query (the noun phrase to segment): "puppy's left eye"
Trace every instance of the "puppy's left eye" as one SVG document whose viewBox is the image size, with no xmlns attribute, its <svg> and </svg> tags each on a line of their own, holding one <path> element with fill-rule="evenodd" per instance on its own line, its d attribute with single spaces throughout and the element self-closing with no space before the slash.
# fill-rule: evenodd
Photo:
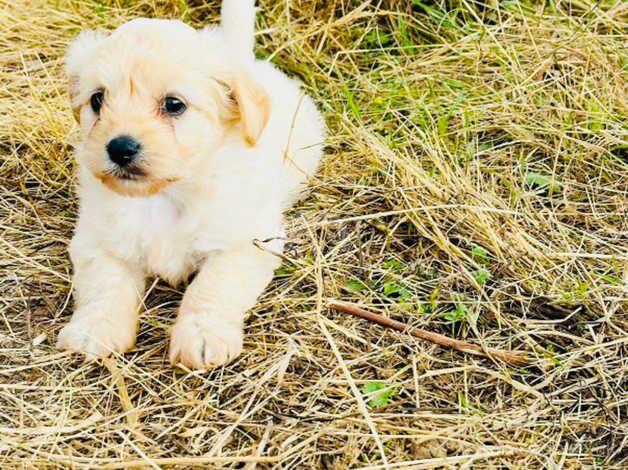
<svg viewBox="0 0 628 470">
<path fill-rule="evenodd" d="M 184 102 L 178 98 L 172 96 L 168 96 L 163 100 L 162 107 L 163 112 L 169 115 L 173 116 L 177 116 L 182 114 L 186 110 L 186 106 Z"/>
</svg>

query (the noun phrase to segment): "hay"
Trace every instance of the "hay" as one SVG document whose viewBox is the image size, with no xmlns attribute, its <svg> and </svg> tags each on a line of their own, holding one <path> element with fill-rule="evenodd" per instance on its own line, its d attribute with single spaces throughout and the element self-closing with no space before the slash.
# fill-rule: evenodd
<svg viewBox="0 0 628 470">
<path fill-rule="evenodd" d="M 167 336 L 182 291 L 155 281 L 147 296 L 137 348 L 122 357 L 91 365 L 53 348 L 56 335 L 71 313 L 70 268 L 65 250 L 77 215 L 71 149 L 76 137 L 61 70 L 63 49 L 81 28 L 110 28 L 138 15 L 182 18 L 197 27 L 217 18 L 218 2 L 0 0 L 0 301 L 0 467 L 39 468 L 223 467 L 228 468 L 417 468 L 451 467 L 500 468 L 618 468 L 628 466 L 626 413 L 628 241 L 626 26 L 628 4 L 620 0 L 526 1 L 262 1 L 257 52 L 304 81 L 323 109 L 331 130 L 323 166 L 300 205 L 287 215 L 290 241 L 286 261 L 248 319 L 244 354 L 232 365 L 205 374 L 173 370 L 166 360 Z M 445 349 L 330 310 L 329 299 L 354 302 L 408 324 L 492 348 L 526 351 L 535 361 L 529 368 L 510 368 L 498 362 Z"/>
</svg>

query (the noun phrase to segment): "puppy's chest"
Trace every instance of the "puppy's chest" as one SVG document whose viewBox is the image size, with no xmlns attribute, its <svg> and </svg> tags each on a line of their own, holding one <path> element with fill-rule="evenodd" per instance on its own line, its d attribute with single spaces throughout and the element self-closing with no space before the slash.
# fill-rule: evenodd
<svg viewBox="0 0 628 470">
<path fill-rule="evenodd" d="M 122 216 L 118 212 L 118 234 L 127 240 L 119 245 L 129 252 L 122 255 L 140 264 L 147 273 L 158 275 L 171 282 L 176 282 L 192 273 L 210 251 L 221 249 L 222 244 L 216 237 L 221 238 L 207 222 L 197 215 L 187 213 L 166 198 L 155 197 L 148 200 L 136 201 Z"/>
</svg>

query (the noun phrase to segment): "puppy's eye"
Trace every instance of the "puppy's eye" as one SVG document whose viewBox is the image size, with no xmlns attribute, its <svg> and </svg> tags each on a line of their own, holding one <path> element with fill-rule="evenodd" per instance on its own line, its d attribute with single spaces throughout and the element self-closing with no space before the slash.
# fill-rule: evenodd
<svg viewBox="0 0 628 470">
<path fill-rule="evenodd" d="M 90 104 L 93 111 L 97 114 L 99 113 L 103 103 L 104 99 L 104 94 L 102 91 L 98 91 L 93 94 L 92 95 L 90 99 Z"/>
<path fill-rule="evenodd" d="M 173 116 L 177 116 L 182 114 L 186 110 L 186 106 L 184 102 L 177 98 L 172 96 L 167 96 L 164 100 L 162 104 L 162 108 L 163 112 L 169 115 Z"/>
</svg>

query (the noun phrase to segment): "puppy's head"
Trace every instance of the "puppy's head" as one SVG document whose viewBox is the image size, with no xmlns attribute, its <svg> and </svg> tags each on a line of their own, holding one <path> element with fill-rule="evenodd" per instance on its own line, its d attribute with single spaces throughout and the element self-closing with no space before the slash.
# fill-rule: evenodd
<svg viewBox="0 0 628 470">
<path fill-rule="evenodd" d="M 172 183 L 194 177 L 194 167 L 204 159 L 209 159 L 228 134 L 236 135 L 250 146 L 255 145 L 269 117 L 269 99 L 264 91 L 229 53 L 229 47 L 218 29 L 197 31 L 177 21 L 139 19 L 125 24 L 108 36 L 94 31 L 83 32 L 71 46 L 66 57 L 66 66 L 73 111 L 81 126 L 81 141 L 76 152 L 79 162 L 111 190 L 127 196 L 144 196 L 156 193 Z"/>
</svg>

